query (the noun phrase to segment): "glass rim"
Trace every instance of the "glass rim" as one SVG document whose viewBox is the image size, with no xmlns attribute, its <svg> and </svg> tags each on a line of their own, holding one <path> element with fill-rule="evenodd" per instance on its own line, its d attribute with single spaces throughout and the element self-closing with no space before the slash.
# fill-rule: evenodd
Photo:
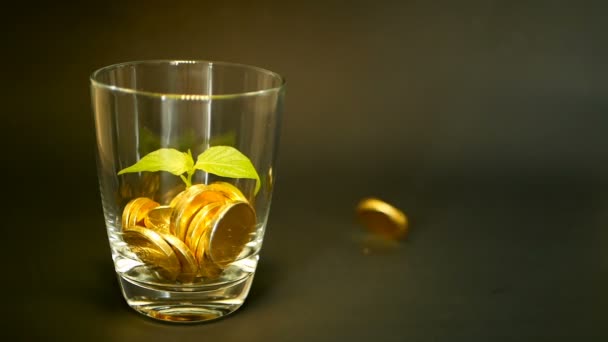
<svg viewBox="0 0 608 342">
<path fill-rule="evenodd" d="M 246 64 L 222 61 L 204 60 L 199 60 L 195 59 L 189 60 L 154 59 L 152 60 L 141 60 L 124 62 L 112 64 L 102 67 L 94 71 L 90 75 L 90 81 L 92 86 L 122 93 L 129 94 L 140 95 L 164 99 L 166 98 L 184 100 L 202 100 L 225 99 L 263 95 L 269 93 L 278 92 L 285 88 L 286 84 L 286 79 L 280 74 L 264 68 Z M 206 64 L 211 66 L 218 65 L 236 67 L 253 70 L 277 78 L 280 82 L 278 86 L 266 88 L 258 90 L 226 94 L 210 94 L 168 93 L 146 91 L 112 85 L 98 80 L 98 76 L 102 73 L 114 69 L 130 66 L 142 65 L 145 64 L 165 64 L 169 65 L 190 64 Z"/>
</svg>

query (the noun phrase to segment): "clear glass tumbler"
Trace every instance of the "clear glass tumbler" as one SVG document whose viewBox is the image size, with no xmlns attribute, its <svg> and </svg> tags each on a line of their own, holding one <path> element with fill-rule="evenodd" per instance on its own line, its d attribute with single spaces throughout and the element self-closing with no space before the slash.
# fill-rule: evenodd
<svg viewBox="0 0 608 342">
<path fill-rule="evenodd" d="M 198 61 L 161 61 L 130 62 L 108 66 L 95 71 L 91 77 L 91 92 L 97 143 L 97 159 L 101 198 L 114 265 L 124 297 L 129 306 L 141 313 L 160 320 L 183 322 L 200 322 L 222 317 L 238 309 L 246 299 L 256 270 L 271 202 L 275 176 L 273 168 L 277 151 L 285 88 L 285 79 L 274 72 L 251 66 L 220 62 Z"/>
</svg>

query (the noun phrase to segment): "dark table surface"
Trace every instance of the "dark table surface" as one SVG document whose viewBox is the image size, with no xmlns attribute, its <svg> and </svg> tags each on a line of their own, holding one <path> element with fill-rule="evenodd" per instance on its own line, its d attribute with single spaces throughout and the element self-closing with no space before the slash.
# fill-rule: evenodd
<svg viewBox="0 0 608 342">
<path fill-rule="evenodd" d="M 73 6 L 31 6 L 24 3 L 2 14 L 6 27 L 3 79 L 3 170 L 5 206 L 4 234 L 3 325 L 0 334 L 18 339 L 101 341 L 532 341 L 606 341 L 608 337 L 608 146 L 606 132 L 608 126 L 606 8 L 602 2 L 518 1 L 303 3 L 270 2 L 149 2 L 99 2 Z M 277 184 L 259 267 L 247 303 L 229 318 L 205 324 L 183 326 L 160 323 L 137 314 L 123 302 L 113 270 L 97 186 L 88 75 L 97 68 L 117 62 L 158 58 L 223 60 L 263 66 L 285 75 L 289 83 L 277 173 Z M 387 244 L 370 237 L 354 218 L 354 206 L 364 196 L 379 196 L 404 210 L 411 222 L 411 233 L 406 241 Z"/>
</svg>

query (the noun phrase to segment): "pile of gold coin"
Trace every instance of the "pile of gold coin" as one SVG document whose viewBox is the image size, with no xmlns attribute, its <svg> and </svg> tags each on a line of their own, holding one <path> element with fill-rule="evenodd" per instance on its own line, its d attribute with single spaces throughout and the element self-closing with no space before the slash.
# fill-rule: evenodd
<svg viewBox="0 0 608 342">
<path fill-rule="evenodd" d="M 147 197 L 138 197 L 128 202 L 123 211 L 122 219 L 123 239 L 138 258 L 157 273 L 163 279 L 185 283 L 192 283 L 197 277 L 214 278 L 220 275 L 224 269 L 237 259 L 255 230 L 256 216 L 255 210 L 238 188 L 226 182 L 216 182 L 208 185 L 202 184 L 193 185 L 177 194 L 167 205 L 163 205 Z"/>
</svg>

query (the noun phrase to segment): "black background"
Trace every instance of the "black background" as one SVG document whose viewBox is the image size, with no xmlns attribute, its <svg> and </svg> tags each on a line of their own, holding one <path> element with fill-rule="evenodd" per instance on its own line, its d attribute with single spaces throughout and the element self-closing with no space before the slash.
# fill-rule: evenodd
<svg viewBox="0 0 608 342">
<path fill-rule="evenodd" d="M 463 1 L 285 2 L 262 1 L 146 1 L 40 5 L 23 2 L 3 11 L 2 170 L 5 202 L 3 298 L 4 334 L 25 339 L 148 341 L 313 341 L 508 341 L 607 340 L 608 234 L 607 150 L 608 8 L 600 1 Z M 160 58 L 221 60 L 262 66 L 284 75 L 289 83 L 277 173 L 277 185 L 258 273 L 246 304 L 233 315 L 214 323 L 185 326 L 158 323 L 134 312 L 123 301 L 113 271 L 98 191 L 94 155 L 95 143 L 87 77 L 96 69 L 117 62 Z M 384 245 L 366 235 L 354 218 L 354 206 L 363 196 L 381 196 L 404 210 L 412 223 L 408 240 Z"/>
</svg>

